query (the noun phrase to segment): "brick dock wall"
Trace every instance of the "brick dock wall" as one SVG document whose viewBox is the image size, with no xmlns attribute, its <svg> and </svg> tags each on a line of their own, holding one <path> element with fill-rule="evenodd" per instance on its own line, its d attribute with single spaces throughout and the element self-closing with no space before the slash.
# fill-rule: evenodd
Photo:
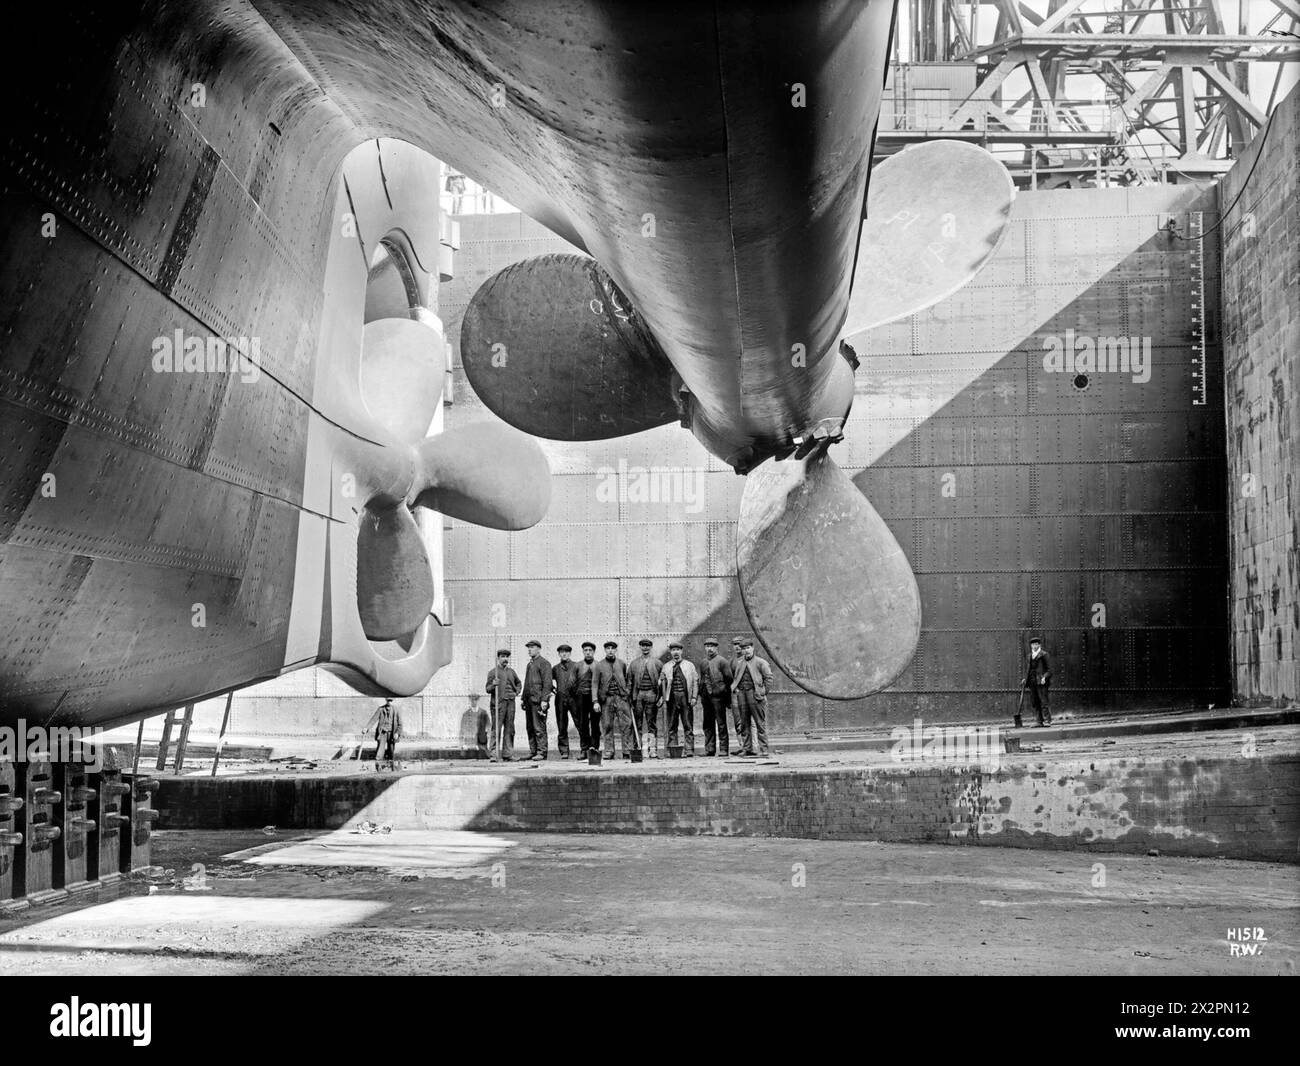
<svg viewBox="0 0 1300 1066">
<path fill-rule="evenodd" d="M 1274 113 L 1267 136 L 1259 135 L 1218 187 L 1222 211 L 1236 202 L 1220 230 L 1223 247 L 1223 320 L 1228 456 L 1231 627 L 1235 694 L 1247 700 L 1300 698 L 1300 487 L 1294 483 L 1300 462 L 1300 218 L 1300 90 L 1293 90 Z"/>
<path fill-rule="evenodd" d="M 273 824 L 281 830 L 340 828 L 366 819 L 404 829 L 461 829 L 502 832 L 615 833 L 777 837 L 1138 852 L 1300 862 L 1300 755 L 1249 758 L 1076 760 L 1019 763 L 988 774 L 975 768 L 923 764 L 842 770 L 749 768 L 675 773 L 583 772 L 562 775 L 489 773 L 336 776 L 313 778 L 183 778 L 166 780 L 156 799 L 163 828 L 250 828 Z"/>
</svg>

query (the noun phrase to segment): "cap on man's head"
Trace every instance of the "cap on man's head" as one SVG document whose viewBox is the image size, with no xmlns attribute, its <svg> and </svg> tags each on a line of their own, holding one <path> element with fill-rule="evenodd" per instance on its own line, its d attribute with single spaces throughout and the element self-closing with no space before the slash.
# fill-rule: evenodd
<svg viewBox="0 0 1300 1066">
<path fill-rule="evenodd" d="M 647 638 L 643 638 L 638 642 L 640 647 L 653 647 L 653 641 Z"/>
<path fill-rule="evenodd" d="M 618 643 L 611 640 L 604 643 L 603 647 L 606 649 L 611 649 L 609 648 L 617 649 Z"/>
<path fill-rule="evenodd" d="M 540 648 L 541 646 L 539 641 L 535 640 L 528 640 L 525 645 L 527 647 L 535 647 Z"/>
<path fill-rule="evenodd" d="M 1031 645 L 1036 644 L 1042 645 L 1042 642 L 1040 638 L 1036 636 L 1030 638 L 1029 642 Z"/>
<path fill-rule="evenodd" d="M 741 643 L 742 648 L 753 647 L 754 645 L 754 640 L 746 638 Z"/>
<path fill-rule="evenodd" d="M 674 641 L 669 643 L 669 650 L 681 650 L 684 646 L 679 642 Z"/>
<path fill-rule="evenodd" d="M 498 657 L 503 656 L 509 657 L 511 654 L 510 650 L 506 648 L 498 649 L 496 653 Z"/>
<path fill-rule="evenodd" d="M 590 649 L 595 650 L 596 646 L 593 642 L 586 641 L 581 644 L 582 649 Z"/>
<path fill-rule="evenodd" d="M 733 645 L 739 646 L 743 645 L 743 639 L 740 637 L 736 637 L 732 639 Z"/>
<path fill-rule="evenodd" d="M 557 646 L 557 652 L 571 652 L 572 648 L 570 644 L 564 643 Z"/>
<path fill-rule="evenodd" d="M 711 646 L 718 647 L 718 641 L 714 638 L 706 638 L 703 643 L 705 647 Z"/>
</svg>

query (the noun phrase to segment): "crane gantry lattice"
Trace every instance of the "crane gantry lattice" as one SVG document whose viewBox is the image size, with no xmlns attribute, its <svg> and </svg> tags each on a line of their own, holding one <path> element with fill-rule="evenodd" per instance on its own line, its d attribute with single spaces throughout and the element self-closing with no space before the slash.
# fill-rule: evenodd
<svg viewBox="0 0 1300 1066">
<path fill-rule="evenodd" d="M 1022 182 L 1042 186 L 1210 179 L 1226 170 L 1264 124 L 1286 85 L 1295 79 L 1300 50 L 1300 0 L 983 0 L 909 0 L 901 6 L 894 67 L 878 134 L 878 151 L 888 153 L 911 141 L 941 136 L 981 142 L 1003 157 Z M 1274 64 L 1258 84 L 1252 84 L 1252 64 Z M 939 72 L 945 64 L 952 68 L 946 80 Z M 934 99 L 944 81 L 942 105 Z"/>
</svg>

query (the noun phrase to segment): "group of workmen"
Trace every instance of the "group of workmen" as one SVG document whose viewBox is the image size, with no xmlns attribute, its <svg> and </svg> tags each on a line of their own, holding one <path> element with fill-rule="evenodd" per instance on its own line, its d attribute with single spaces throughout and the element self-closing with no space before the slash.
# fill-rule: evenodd
<svg viewBox="0 0 1300 1066">
<path fill-rule="evenodd" d="M 695 756 L 695 706 L 701 705 L 705 756 L 730 755 L 729 713 L 740 756 L 765 756 L 769 753 L 766 726 L 766 700 L 772 677 L 772 666 L 755 652 L 753 639 L 735 638 L 731 659 L 721 656 L 717 639 L 705 639 L 705 659 L 700 666 L 684 658 L 681 642 L 670 642 L 668 662 L 655 658 L 651 639 L 639 640 L 639 654 L 630 663 L 619 657 L 617 641 L 605 641 L 603 659 L 595 659 L 596 645 L 590 641 L 582 642 L 582 659 L 574 661 L 569 643 L 557 646 L 559 661 L 553 665 L 542 655 L 539 641 L 527 641 L 528 660 L 522 681 L 510 664 L 511 651 L 498 649 L 496 666 L 487 674 L 486 691 L 491 696 L 489 758 L 513 759 L 516 708 L 521 702 L 532 761 L 547 759 L 550 711 L 553 702 L 556 739 L 560 759 L 570 759 L 569 722 L 575 723 L 581 749 L 578 758 L 603 749 L 603 759 L 614 759 L 616 739 L 623 759 L 631 759 L 634 749 L 650 759 L 668 755 Z"/>
</svg>

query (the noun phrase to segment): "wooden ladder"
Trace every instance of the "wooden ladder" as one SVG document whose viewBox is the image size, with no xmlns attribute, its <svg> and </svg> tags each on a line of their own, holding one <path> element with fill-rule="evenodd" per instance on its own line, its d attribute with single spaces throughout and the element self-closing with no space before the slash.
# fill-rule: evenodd
<svg viewBox="0 0 1300 1066">
<path fill-rule="evenodd" d="M 174 763 L 174 772 L 181 772 L 193 716 L 194 704 L 188 704 L 181 708 L 177 708 L 168 712 L 164 720 L 163 731 L 159 746 L 156 767 L 156 771 L 164 771 L 166 767 L 168 746 L 171 740 L 173 727 L 179 726 L 179 733 L 176 743 Z"/>
</svg>

